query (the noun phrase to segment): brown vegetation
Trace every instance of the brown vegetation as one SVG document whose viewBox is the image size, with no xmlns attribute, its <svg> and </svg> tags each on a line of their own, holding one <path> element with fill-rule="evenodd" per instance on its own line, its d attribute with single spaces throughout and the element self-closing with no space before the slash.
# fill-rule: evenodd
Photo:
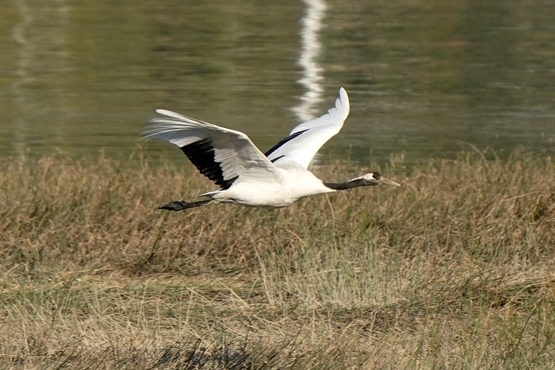
<svg viewBox="0 0 555 370">
<path fill-rule="evenodd" d="M 57 156 L 34 161 L 22 159 L 4 162 L 0 178 L 0 369 L 104 369 L 287 368 L 303 369 L 492 368 L 551 368 L 555 367 L 555 167 L 548 158 L 516 153 L 506 160 L 485 160 L 482 154 L 464 154 L 457 160 L 437 160 L 408 168 L 395 159 L 381 172 L 404 185 L 400 188 L 384 187 L 358 189 L 337 194 L 310 198 L 284 209 L 251 209 L 228 205 L 209 206 L 180 213 L 162 212 L 156 206 L 179 198 L 190 199 L 212 186 L 192 169 L 146 162 L 140 157 L 124 165 L 109 159 L 73 160 Z M 315 171 L 324 179 L 350 178 L 367 170 L 342 164 L 326 166 Z"/>
</svg>

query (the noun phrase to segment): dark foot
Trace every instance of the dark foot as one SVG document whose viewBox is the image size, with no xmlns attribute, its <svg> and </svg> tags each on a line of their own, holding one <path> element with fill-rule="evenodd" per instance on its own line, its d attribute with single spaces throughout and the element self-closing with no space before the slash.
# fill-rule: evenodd
<svg viewBox="0 0 555 370">
<path fill-rule="evenodd" d="M 164 205 L 158 208 L 161 209 L 175 211 L 179 211 L 187 209 L 201 206 L 210 202 L 212 200 L 210 199 L 206 199 L 208 200 L 204 200 L 196 202 L 174 201 Z"/>
</svg>

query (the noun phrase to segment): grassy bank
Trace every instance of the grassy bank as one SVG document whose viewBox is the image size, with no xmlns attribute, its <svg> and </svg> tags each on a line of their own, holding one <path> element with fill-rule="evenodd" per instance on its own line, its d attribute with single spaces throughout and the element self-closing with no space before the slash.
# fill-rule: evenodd
<svg viewBox="0 0 555 370">
<path fill-rule="evenodd" d="M 0 176 L 0 369 L 82 369 L 285 368 L 306 369 L 555 368 L 555 165 L 547 159 L 515 152 L 508 160 L 485 160 L 481 153 L 467 153 L 452 161 L 434 161 L 407 168 L 395 160 L 381 172 L 404 186 L 400 187 L 365 188 L 303 200 L 289 208 L 274 210 L 221 205 L 174 213 L 158 211 L 157 206 L 176 199 L 189 199 L 213 186 L 188 166 L 150 164 L 139 157 L 132 160 L 137 165 L 122 165 L 105 158 L 77 161 L 59 157 L 6 161 Z M 315 171 L 320 177 L 331 180 L 351 178 L 367 171 L 344 164 L 326 166 Z"/>
</svg>

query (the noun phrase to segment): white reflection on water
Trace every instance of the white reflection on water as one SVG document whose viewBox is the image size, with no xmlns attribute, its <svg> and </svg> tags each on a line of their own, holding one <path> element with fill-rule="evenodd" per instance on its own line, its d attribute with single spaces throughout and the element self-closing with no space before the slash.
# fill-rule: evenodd
<svg viewBox="0 0 555 370">
<path fill-rule="evenodd" d="M 319 32 L 323 25 L 323 20 L 327 6 L 323 0 L 304 0 L 307 6 L 307 10 L 302 20 L 301 39 L 302 45 L 299 63 L 303 70 L 303 77 L 297 81 L 306 88 L 306 92 L 300 97 L 300 104 L 291 109 L 296 114 L 300 121 L 306 121 L 314 118 L 316 105 L 322 100 L 322 96 L 323 88 L 321 84 L 323 68 L 316 62 L 321 49 L 321 44 L 319 38 Z"/>
</svg>

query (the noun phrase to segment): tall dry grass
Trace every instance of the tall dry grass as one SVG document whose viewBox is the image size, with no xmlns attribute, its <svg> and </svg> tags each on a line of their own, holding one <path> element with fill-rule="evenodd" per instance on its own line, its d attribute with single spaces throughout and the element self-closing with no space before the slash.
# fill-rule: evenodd
<svg viewBox="0 0 555 370">
<path fill-rule="evenodd" d="M 508 160 L 484 159 L 484 153 L 463 153 L 457 160 L 437 160 L 408 167 L 394 159 L 381 172 L 404 186 L 368 188 L 306 199 L 286 209 L 251 209 L 228 205 L 208 206 L 183 213 L 160 212 L 156 207 L 174 199 L 190 199 L 212 186 L 190 167 L 148 162 L 139 155 L 124 165 L 106 158 L 74 160 L 59 156 L 5 161 L 0 177 L 0 277 L 0 368 L 26 369 L 83 368 L 153 369 L 212 368 L 342 368 L 462 368 L 553 368 L 555 364 L 554 268 L 555 264 L 555 167 L 549 158 L 515 152 Z M 368 169 L 344 164 L 326 165 L 315 172 L 329 180 L 355 177 Z"/>
</svg>

